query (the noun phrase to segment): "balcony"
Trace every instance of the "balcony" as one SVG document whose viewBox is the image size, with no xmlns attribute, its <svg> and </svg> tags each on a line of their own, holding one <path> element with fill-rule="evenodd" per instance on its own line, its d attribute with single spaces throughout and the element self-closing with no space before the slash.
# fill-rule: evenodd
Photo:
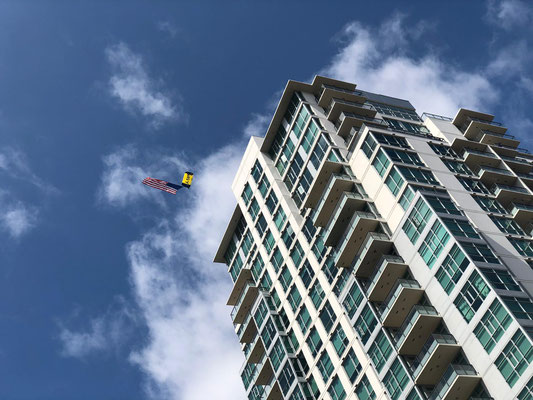
<svg viewBox="0 0 533 400">
<path fill-rule="evenodd" d="M 411 365 L 412 374 L 415 379 L 415 384 L 420 385 L 436 385 L 449 365 L 454 359 L 460 350 L 461 347 L 451 335 L 432 334 L 428 340 L 424 345 L 421 351 Z"/>
<path fill-rule="evenodd" d="M 362 92 L 357 90 L 353 90 L 337 87 L 325 84 L 322 84 L 322 92 L 318 101 L 318 105 L 325 109 L 329 106 L 333 98 L 345 100 L 352 102 L 363 104 L 366 100 Z"/>
<path fill-rule="evenodd" d="M 510 168 L 514 171 L 518 173 L 523 173 L 527 174 L 533 171 L 533 163 L 525 158 L 519 157 L 512 157 L 501 155 L 501 157 Z"/>
<path fill-rule="evenodd" d="M 335 124 L 337 130 L 337 134 L 343 137 L 347 137 L 350 132 L 352 127 L 360 128 L 363 124 L 370 125 L 374 125 L 383 129 L 387 129 L 389 127 L 388 123 L 383 120 L 351 112 L 343 112 L 339 116 Z"/>
<path fill-rule="evenodd" d="M 490 152 L 471 149 L 472 148 L 465 148 L 462 153 L 462 157 L 465 163 L 470 166 L 476 166 L 483 165 L 493 167 L 497 167 L 500 163 L 498 156 Z"/>
<path fill-rule="evenodd" d="M 465 365 L 451 364 L 445 372 L 440 381 L 429 396 L 428 400 L 467 400 L 481 379 L 475 370 L 471 365 Z"/>
<path fill-rule="evenodd" d="M 369 277 L 374 272 L 379 261 L 383 254 L 389 254 L 392 249 L 392 242 L 386 234 L 374 232 L 369 232 L 366 237 L 366 238 L 352 263 L 352 269 L 357 277 Z"/>
<path fill-rule="evenodd" d="M 419 354 L 423 346 L 430 336 L 435 330 L 440 323 L 441 319 L 436 310 L 431 306 L 415 305 L 410 312 L 403 324 L 393 337 L 399 354 L 404 355 L 415 355 Z"/>
<path fill-rule="evenodd" d="M 525 204 L 533 200 L 533 196 L 528 189 L 518 186 L 513 186 L 496 183 L 490 188 L 491 192 L 495 195 L 497 200 L 505 206 L 510 203 L 521 203 Z"/>
<path fill-rule="evenodd" d="M 363 104 L 347 100 L 336 98 L 332 98 L 331 102 L 326 111 L 327 118 L 331 121 L 337 120 L 342 112 L 348 112 L 367 117 L 374 118 L 377 112 L 373 106 L 369 104 Z"/>
<path fill-rule="evenodd" d="M 475 138 L 478 142 L 494 146 L 501 146 L 501 147 L 516 151 L 516 148 L 520 145 L 520 141 L 513 136 L 508 134 L 501 134 L 491 131 L 485 130 L 481 130 Z"/>
<path fill-rule="evenodd" d="M 495 135 L 504 135 L 508 128 L 502 127 L 500 123 L 492 121 L 483 120 L 475 118 L 469 118 L 464 126 L 466 126 L 464 133 L 465 138 L 472 140 L 475 140 L 477 136 L 480 132 L 487 131 L 491 132 Z"/>
<path fill-rule="evenodd" d="M 351 266 L 353 260 L 362 244 L 369 232 L 376 230 L 380 222 L 380 220 L 372 213 L 359 211 L 355 212 L 344 234 L 341 238 L 336 248 L 337 252 L 335 258 L 335 265 L 342 268 Z"/>
<path fill-rule="evenodd" d="M 261 338 L 259 334 L 256 334 L 252 342 L 248 344 L 249 351 L 246 355 L 248 363 L 255 364 L 259 363 L 264 355 L 265 351 L 263 343 Z"/>
<path fill-rule="evenodd" d="M 380 259 L 379 266 L 370 277 L 367 282 L 367 295 L 370 301 L 379 302 L 383 302 L 390 292 L 395 282 L 405 274 L 407 267 L 402 258 L 397 256 L 385 255 Z"/>
<path fill-rule="evenodd" d="M 250 280 L 245 285 L 236 304 L 232 310 L 231 315 L 234 324 L 243 324 L 251 308 L 254 303 L 258 293 L 258 288 L 256 287 L 254 282 Z"/>
<path fill-rule="evenodd" d="M 316 175 L 303 202 L 303 206 L 307 208 L 315 208 L 319 201 L 321 196 L 333 173 L 334 174 L 341 174 L 345 164 L 339 161 L 340 157 L 336 155 L 337 149 L 335 148 L 330 148 L 327 155 L 323 160 L 319 167 Z"/>
<path fill-rule="evenodd" d="M 261 386 L 266 385 L 270 382 L 271 378 L 273 375 L 273 369 L 269 358 L 265 354 L 258 365 L 257 369 L 258 373 L 255 379 L 255 385 Z"/>
<path fill-rule="evenodd" d="M 251 318 L 252 313 L 248 313 L 244 323 L 240 325 L 239 332 L 238 330 L 238 335 L 240 343 L 248 343 L 252 342 L 257 333 L 257 329 L 254 321 L 252 317 Z"/>
<path fill-rule="evenodd" d="M 400 279 L 396 282 L 395 286 L 388 296 L 379 308 L 379 311 L 383 325 L 386 327 L 390 327 L 397 328 L 401 326 L 409 312 L 411 311 L 413 306 L 419 302 L 423 295 L 424 291 L 420 286 L 417 281 L 413 280 Z"/>
<path fill-rule="evenodd" d="M 508 209 L 516 222 L 522 226 L 526 225 L 533 220 L 533 205 L 522 204 L 518 203 L 511 203 Z"/>
<path fill-rule="evenodd" d="M 340 197 L 340 199 L 336 205 L 331 217 L 324 231 L 324 245 L 333 246 L 337 244 L 342 234 L 346 229 L 351 219 L 353 218 L 354 214 L 365 208 L 367 201 L 358 194 L 350 192 L 343 192 Z"/>
<path fill-rule="evenodd" d="M 507 169 L 493 167 L 484 165 L 480 165 L 477 171 L 477 175 L 481 181 L 489 186 L 495 183 L 500 183 L 508 185 L 514 184 L 517 179 L 513 172 Z"/>
<path fill-rule="evenodd" d="M 235 282 L 229 297 L 227 301 L 227 306 L 232 306 L 236 305 L 239 298 L 245 286 L 248 282 L 252 280 L 251 270 L 248 268 L 242 268 Z"/>
<path fill-rule="evenodd" d="M 344 192 L 351 192 L 354 185 L 353 178 L 347 175 L 334 173 L 331 176 L 320 198 L 313 221 L 315 226 L 324 227 L 330 219 L 333 212 L 341 197 Z M 361 195 L 361 200 L 363 199 Z"/>
</svg>

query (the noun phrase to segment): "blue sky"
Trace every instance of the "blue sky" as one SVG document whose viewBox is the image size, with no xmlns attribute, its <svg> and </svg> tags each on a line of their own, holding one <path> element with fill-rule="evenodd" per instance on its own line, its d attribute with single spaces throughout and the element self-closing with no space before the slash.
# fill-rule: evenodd
<svg viewBox="0 0 533 400">
<path fill-rule="evenodd" d="M 399 1 L 349 2 L 275 1 L 181 2 L 162 1 L 0 1 L 0 359 L 0 399 L 244 399 L 238 371 L 243 361 L 225 303 L 231 284 L 223 266 L 210 263 L 234 203 L 229 187 L 249 135 L 262 135 L 287 79 L 309 81 L 317 72 L 355 82 L 360 88 L 409 99 L 421 113 L 425 111 L 452 116 L 461 105 L 493 113 L 527 144 L 531 144 L 533 94 L 532 45 L 533 10 L 527 1 L 405 2 L 400 10 Z M 139 181 L 147 175 L 177 181 L 186 168 L 196 171 L 193 189 L 174 197 L 143 187 Z"/>
</svg>

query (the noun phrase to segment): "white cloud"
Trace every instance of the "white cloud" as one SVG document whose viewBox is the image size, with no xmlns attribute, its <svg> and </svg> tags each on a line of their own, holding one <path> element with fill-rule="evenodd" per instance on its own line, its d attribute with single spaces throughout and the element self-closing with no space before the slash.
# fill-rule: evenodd
<svg viewBox="0 0 533 400">
<path fill-rule="evenodd" d="M 151 125 L 156 128 L 160 126 L 163 122 L 175 120 L 186 120 L 186 115 L 182 108 L 180 103 L 173 104 L 169 96 L 158 89 L 158 83 L 150 78 L 147 73 L 141 56 L 132 52 L 130 48 L 124 43 L 120 43 L 109 47 L 105 51 L 108 61 L 115 72 L 109 81 L 110 93 L 114 96 L 119 99 L 121 103 L 127 110 L 140 112 L 144 116 L 151 118 Z"/>
<path fill-rule="evenodd" d="M 9 201 L 5 198 L 9 196 L 6 193 L 0 200 L 0 227 L 9 234 L 12 238 L 16 239 L 27 233 L 29 231 L 36 225 L 38 212 L 36 208 L 28 205 L 20 201 Z"/>
<path fill-rule="evenodd" d="M 164 32 L 171 36 L 173 38 L 175 38 L 178 32 L 178 30 L 175 25 L 168 21 L 159 21 L 157 24 L 157 29 L 162 32 Z"/>
<path fill-rule="evenodd" d="M 244 129 L 244 135 L 248 137 L 253 136 L 259 136 L 261 137 L 265 135 L 267 129 L 271 119 L 271 117 L 267 115 L 260 114 L 254 113 L 251 118 L 247 123 Z"/>
<path fill-rule="evenodd" d="M 372 91 L 410 100 L 419 112 L 426 111 L 451 116 L 455 115 L 459 107 L 482 109 L 487 107 L 497 99 L 496 89 L 482 72 L 471 72 L 463 71 L 443 61 L 433 54 L 428 54 L 420 58 L 406 57 L 404 47 L 409 43 L 408 38 L 420 36 L 418 32 L 413 35 L 407 32 L 402 24 L 403 16 L 399 14 L 384 22 L 382 26 L 372 29 L 355 22 L 346 26 L 342 33 L 343 46 L 331 62 L 321 73 L 339 79 L 361 84 L 362 89 Z M 383 32 L 395 31 L 395 35 L 398 39 L 393 51 L 389 39 Z"/>
<path fill-rule="evenodd" d="M 510 30 L 522 27 L 529 27 L 533 19 L 533 9 L 531 5 L 519 0 L 492 0 L 488 2 L 487 19 L 496 25 L 506 30 Z"/>
</svg>

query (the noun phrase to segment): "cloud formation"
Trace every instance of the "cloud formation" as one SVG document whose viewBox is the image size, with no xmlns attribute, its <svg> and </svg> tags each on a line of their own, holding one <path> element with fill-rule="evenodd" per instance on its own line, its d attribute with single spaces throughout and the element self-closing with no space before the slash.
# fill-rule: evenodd
<svg viewBox="0 0 533 400">
<path fill-rule="evenodd" d="M 486 15 L 488 20 L 498 26 L 506 30 L 512 30 L 518 27 L 528 27 L 533 21 L 533 11 L 530 4 L 520 0 L 493 0 L 489 1 Z"/>
<path fill-rule="evenodd" d="M 126 110 L 143 115 L 151 119 L 151 125 L 155 128 L 159 127 L 162 123 L 170 121 L 183 121 L 187 117 L 180 103 L 181 102 L 173 103 L 168 95 L 159 89 L 159 83 L 148 76 L 142 57 L 131 50 L 126 44 L 121 42 L 107 48 L 105 52 L 108 61 L 113 70 L 113 74 L 109 80 L 109 88 L 111 95 L 117 98 Z"/>
</svg>

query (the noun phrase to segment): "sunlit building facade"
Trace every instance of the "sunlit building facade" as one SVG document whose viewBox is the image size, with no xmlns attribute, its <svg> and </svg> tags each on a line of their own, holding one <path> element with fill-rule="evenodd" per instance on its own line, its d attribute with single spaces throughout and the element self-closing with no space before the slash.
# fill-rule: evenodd
<svg viewBox="0 0 533 400">
<path fill-rule="evenodd" d="M 264 138 L 251 137 L 232 187 L 237 204 L 214 260 L 226 264 L 234 284 L 227 303 L 232 308 L 231 317 L 244 354 L 241 376 L 249 400 L 356 399 L 533 399 L 533 157 L 492 115 L 460 108 L 454 118 L 425 114 L 420 117 L 408 101 L 358 90 L 354 84 L 317 76 L 311 84 L 289 81 Z"/>
</svg>

